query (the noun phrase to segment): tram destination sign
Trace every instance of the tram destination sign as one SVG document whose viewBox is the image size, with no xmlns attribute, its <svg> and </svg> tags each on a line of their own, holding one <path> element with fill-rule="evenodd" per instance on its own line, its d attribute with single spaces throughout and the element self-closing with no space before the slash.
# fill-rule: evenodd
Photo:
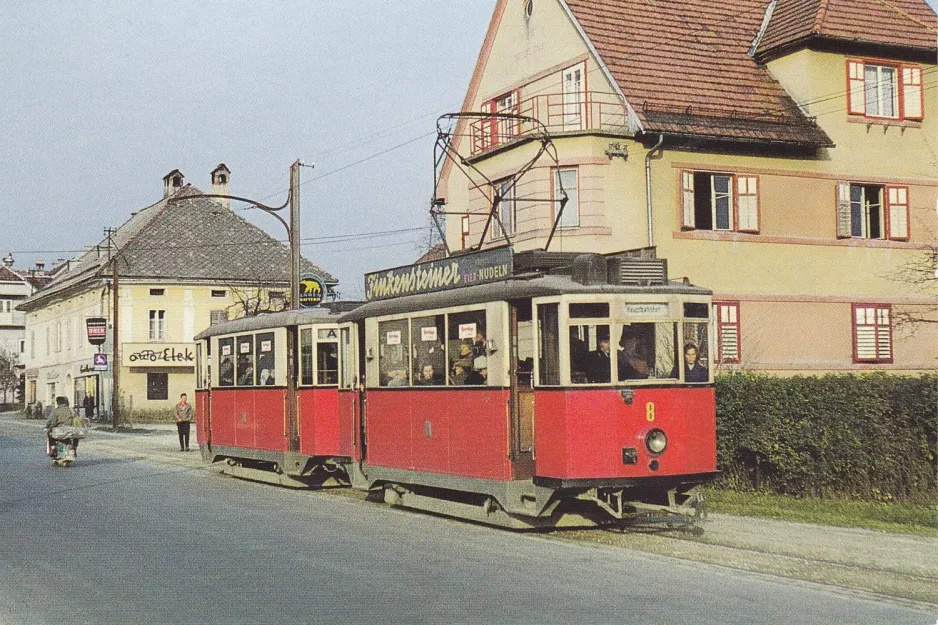
<svg viewBox="0 0 938 625">
<path fill-rule="evenodd" d="M 435 292 L 503 280 L 511 274 L 513 269 L 513 253 L 511 248 L 507 246 L 478 252 L 366 274 L 365 279 L 365 293 L 367 301 L 373 301 L 409 295 Z"/>
</svg>

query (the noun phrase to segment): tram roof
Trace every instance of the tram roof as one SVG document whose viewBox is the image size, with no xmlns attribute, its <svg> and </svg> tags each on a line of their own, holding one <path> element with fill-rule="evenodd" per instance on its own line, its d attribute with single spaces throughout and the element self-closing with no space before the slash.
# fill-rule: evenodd
<svg viewBox="0 0 938 625">
<path fill-rule="evenodd" d="M 374 301 L 364 304 L 342 315 L 339 322 L 360 320 L 365 318 L 425 310 L 429 310 L 497 301 L 575 294 L 611 295 L 616 294 L 711 295 L 713 291 L 680 282 L 670 282 L 649 286 L 610 284 L 584 284 L 574 281 L 569 275 L 545 275 L 540 272 L 508 276 L 505 280 L 435 292 Z"/>
<path fill-rule="evenodd" d="M 336 323 L 343 311 L 348 310 L 348 306 L 327 306 L 314 308 L 297 310 L 290 310 L 241 318 L 213 325 L 196 335 L 194 341 L 215 336 L 262 330 L 281 327 L 312 324 Z M 347 303 L 352 306 L 358 303 Z"/>
</svg>

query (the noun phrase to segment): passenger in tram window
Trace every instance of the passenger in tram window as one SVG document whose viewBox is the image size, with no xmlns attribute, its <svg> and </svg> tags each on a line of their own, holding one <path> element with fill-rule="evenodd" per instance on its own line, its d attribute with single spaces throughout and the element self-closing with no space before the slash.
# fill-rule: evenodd
<svg viewBox="0 0 938 625">
<path fill-rule="evenodd" d="M 598 348 L 590 354 L 589 366 L 587 370 L 587 380 L 591 383 L 607 383 L 611 382 L 611 368 L 610 341 L 608 337 L 601 337 L 598 342 Z"/>
<path fill-rule="evenodd" d="M 407 371 L 403 369 L 396 369 L 389 372 L 389 379 L 387 386 L 391 387 L 408 386 Z"/>
<path fill-rule="evenodd" d="M 259 385 L 274 385 L 275 382 L 273 372 L 267 368 L 261 370 L 259 378 Z"/>
<path fill-rule="evenodd" d="M 637 334 L 626 332 L 630 329 L 625 326 L 620 343 L 621 348 L 617 355 L 617 362 L 619 370 L 619 380 L 636 379 L 645 379 L 649 377 L 650 370 L 648 364 L 647 349 Z"/>
<path fill-rule="evenodd" d="M 438 384 L 435 373 L 434 367 L 432 364 L 424 363 L 421 368 L 421 372 L 416 384 L 422 386 L 429 386 Z"/>
<path fill-rule="evenodd" d="M 465 382 L 466 385 L 487 385 L 487 358 L 484 356 L 476 357 L 473 363 L 473 370 L 467 376 Z"/>
<path fill-rule="evenodd" d="M 223 356 L 219 368 L 219 381 L 220 385 L 234 385 L 234 369 L 235 369 L 233 360 L 231 356 Z"/>
<path fill-rule="evenodd" d="M 709 381 L 709 377 L 708 370 L 698 361 L 698 349 L 695 343 L 689 342 L 684 345 L 684 381 L 688 383 L 705 383 Z M 671 377 L 678 378 L 677 364 L 671 374 Z"/>
<path fill-rule="evenodd" d="M 579 333 L 579 326 L 572 326 L 570 329 L 570 360 L 571 376 L 573 383 L 582 383 L 587 381 L 587 372 L 590 366 L 592 354 L 589 349 L 587 342 L 580 338 Z"/>
<path fill-rule="evenodd" d="M 487 356 L 486 338 L 484 333 L 480 329 L 477 333 L 471 348 L 474 357 L 483 357 Z"/>
</svg>

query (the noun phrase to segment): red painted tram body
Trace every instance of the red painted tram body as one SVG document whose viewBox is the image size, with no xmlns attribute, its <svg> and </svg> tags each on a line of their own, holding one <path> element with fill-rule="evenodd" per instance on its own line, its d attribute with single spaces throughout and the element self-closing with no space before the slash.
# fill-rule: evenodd
<svg viewBox="0 0 938 625">
<path fill-rule="evenodd" d="M 711 367 L 710 292 L 666 277 L 666 262 L 652 258 L 533 252 L 515 254 L 508 247 L 368 275 L 366 287 L 371 301 L 340 315 L 324 310 L 287 312 L 213 326 L 199 336 L 198 436 L 206 460 L 227 460 L 233 473 L 261 479 L 262 474 L 293 485 L 334 483 L 381 493 L 392 503 L 514 528 L 594 524 L 633 518 L 653 510 L 697 514 L 700 500 L 695 489 L 716 473 L 715 406 Z"/>
</svg>

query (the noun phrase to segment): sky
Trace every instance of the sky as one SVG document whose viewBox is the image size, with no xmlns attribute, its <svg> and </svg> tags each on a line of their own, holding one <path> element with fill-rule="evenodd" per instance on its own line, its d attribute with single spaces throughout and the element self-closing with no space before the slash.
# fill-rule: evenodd
<svg viewBox="0 0 938 625">
<path fill-rule="evenodd" d="M 18 268 L 28 268 L 41 259 L 47 266 L 103 239 L 105 228 L 119 226 L 135 211 L 161 200 L 164 176 L 178 167 L 193 186 L 211 192 L 210 171 L 223 161 L 231 171 L 231 193 L 276 206 L 286 202 L 290 164 L 297 159 L 314 166 L 301 169 L 302 254 L 338 278 L 343 299 L 363 298 L 363 273 L 413 262 L 426 248 L 433 181 L 433 149 L 436 117 L 460 109 L 496 0 L 449 1 L 331 0 L 230 2 L 94 0 L 80 1 L 6 0 L 0 4 L 0 256 L 12 251 Z M 284 228 L 271 216 L 232 202 L 238 213 L 279 239 L 286 240 Z"/>
</svg>

